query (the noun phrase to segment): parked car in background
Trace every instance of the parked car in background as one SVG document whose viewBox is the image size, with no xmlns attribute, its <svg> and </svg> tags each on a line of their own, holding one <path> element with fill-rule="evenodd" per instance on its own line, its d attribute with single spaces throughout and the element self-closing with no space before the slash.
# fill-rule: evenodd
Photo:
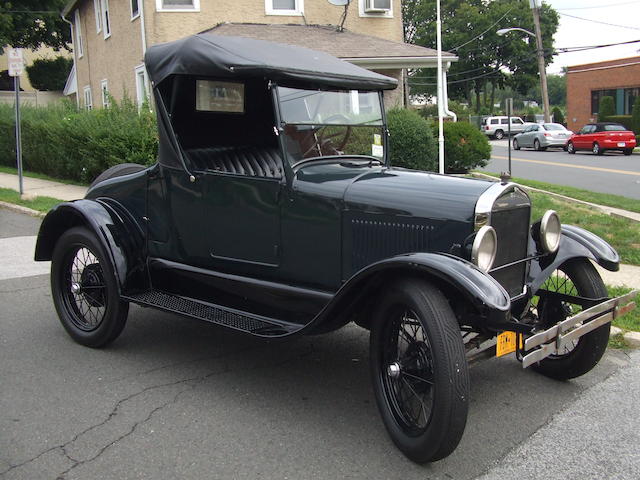
<svg viewBox="0 0 640 480">
<path fill-rule="evenodd" d="M 159 158 L 155 165 L 118 164 L 102 173 L 90 187 L 84 199 L 57 204 L 42 221 L 34 259 L 51 262 L 52 299 L 63 327 L 77 343 L 100 348 L 115 340 L 125 327 L 130 303 L 195 318 L 265 340 L 331 332 L 353 322 L 370 332 L 370 374 L 376 402 L 390 437 L 405 455 L 417 462 L 438 461 L 454 451 L 464 432 L 470 401 L 468 359 L 514 354 L 522 364 L 556 380 L 578 377 L 594 368 L 606 349 L 611 321 L 634 306 L 624 307 L 637 292 L 611 299 L 592 261 L 609 270 L 618 270 L 619 256 L 607 242 L 579 227 L 563 224 L 552 209 L 532 221 L 532 203 L 525 190 L 513 183 L 455 177 L 391 167 L 383 92 L 397 87 L 396 81 L 320 52 L 248 38 L 202 34 L 150 47 L 144 54 L 158 116 Z M 283 341 L 270 348 L 287 349 L 290 345 Z M 264 399 L 265 404 L 277 402 L 278 396 Z"/>
<path fill-rule="evenodd" d="M 560 124 L 554 123 L 546 123 L 540 124 L 528 125 L 523 132 L 516 135 L 513 140 L 513 147 L 516 151 L 524 147 L 533 148 L 537 151 L 543 151 L 550 147 L 558 147 L 565 148 L 569 139 L 573 133 Z"/>
<path fill-rule="evenodd" d="M 508 134 L 509 128 L 509 117 L 505 116 L 494 116 L 483 118 L 481 124 L 481 131 L 491 138 L 501 139 Z M 511 117 L 511 126 L 510 130 L 512 134 L 522 132 L 531 123 L 526 123 L 519 117 Z"/>
<path fill-rule="evenodd" d="M 623 152 L 626 155 L 630 155 L 636 146 L 636 141 L 634 133 L 619 123 L 603 122 L 599 123 L 593 123 L 585 125 L 580 131 L 572 135 L 567 144 L 567 149 L 568 153 L 573 154 L 579 150 L 590 150 L 597 155 L 602 155 L 606 151 L 610 150 Z"/>
</svg>

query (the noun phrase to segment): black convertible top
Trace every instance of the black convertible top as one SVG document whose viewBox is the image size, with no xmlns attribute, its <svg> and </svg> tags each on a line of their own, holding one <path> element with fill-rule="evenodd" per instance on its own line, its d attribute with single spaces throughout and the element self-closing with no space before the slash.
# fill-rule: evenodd
<svg viewBox="0 0 640 480">
<path fill-rule="evenodd" d="M 225 36 L 204 33 L 191 36 L 172 42 L 155 45 L 149 48 L 145 55 L 145 65 L 155 87 L 171 75 L 186 75 L 245 78 L 263 77 L 278 82 L 310 83 L 318 86 L 345 89 L 393 89 L 398 85 L 396 80 L 356 66 L 325 53 L 305 48 L 278 43 L 241 37 Z"/>
</svg>

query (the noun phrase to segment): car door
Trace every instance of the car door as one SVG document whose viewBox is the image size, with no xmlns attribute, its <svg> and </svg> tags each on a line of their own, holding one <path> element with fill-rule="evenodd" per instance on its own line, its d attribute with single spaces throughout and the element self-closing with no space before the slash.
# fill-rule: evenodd
<svg viewBox="0 0 640 480">
<path fill-rule="evenodd" d="M 595 139 L 595 135 L 596 125 L 589 124 L 583 128 L 582 133 L 579 137 L 579 142 L 577 147 L 581 149 L 591 149 L 592 146 Z"/>
</svg>

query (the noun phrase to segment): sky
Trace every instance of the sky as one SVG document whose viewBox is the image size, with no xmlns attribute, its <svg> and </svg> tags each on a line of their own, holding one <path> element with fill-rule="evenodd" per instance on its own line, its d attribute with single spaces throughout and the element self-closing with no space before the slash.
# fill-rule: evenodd
<svg viewBox="0 0 640 480">
<path fill-rule="evenodd" d="M 597 45 L 636 40 L 640 40 L 640 0 L 544 0 L 560 13 L 560 23 L 554 38 L 556 48 Z M 546 69 L 550 73 L 560 73 L 562 66 L 568 66 L 634 56 L 640 56 L 640 42 L 634 44 L 589 50 L 583 52 L 563 53 L 554 57 L 554 62 Z M 572 18 L 565 15 L 570 15 L 600 22 L 614 24 L 619 26 L 606 25 L 589 21 Z M 620 26 L 633 27 L 626 28 Z"/>
</svg>

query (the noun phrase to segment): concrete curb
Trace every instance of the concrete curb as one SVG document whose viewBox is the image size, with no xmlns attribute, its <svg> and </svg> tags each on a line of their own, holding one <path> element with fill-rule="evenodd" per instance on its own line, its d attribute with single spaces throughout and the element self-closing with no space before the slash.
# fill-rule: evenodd
<svg viewBox="0 0 640 480">
<path fill-rule="evenodd" d="M 524 185 L 521 185 L 524 189 L 546 194 L 566 201 L 572 203 L 580 204 L 594 208 L 608 215 L 629 220 L 640 223 L 640 214 L 612 207 L 609 207 L 581 200 L 571 197 Z M 478 172 L 473 172 L 472 175 L 498 182 L 501 179 L 489 175 Z"/>
<path fill-rule="evenodd" d="M 19 205 L 2 201 L 0 201 L 0 207 L 9 210 L 19 213 L 25 214 L 36 217 L 43 218 L 46 214 L 42 212 L 26 207 Z"/>
</svg>

